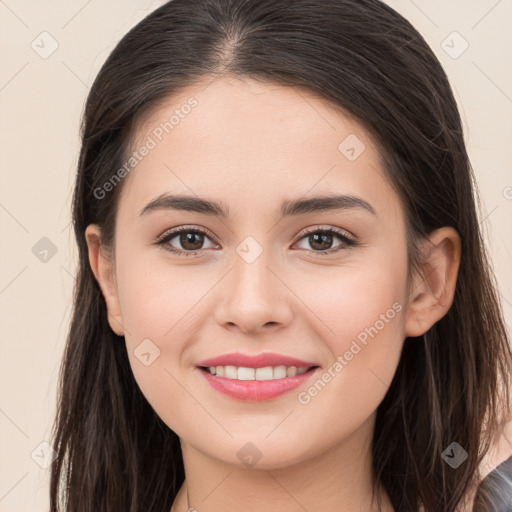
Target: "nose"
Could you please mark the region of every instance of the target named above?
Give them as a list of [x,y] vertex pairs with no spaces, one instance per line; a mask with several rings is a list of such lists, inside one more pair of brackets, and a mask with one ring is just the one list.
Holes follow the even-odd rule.
[[218,290],[216,310],[216,321],[223,327],[231,329],[238,329],[246,334],[253,334],[282,328],[290,323],[292,316],[292,306],[291,302],[293,294],[278,270],[273,268],[271,258],[266,256],[268,251],[264,251],[256,260],[250,263],[235,254],[233,268],[223,281],[222,287]]

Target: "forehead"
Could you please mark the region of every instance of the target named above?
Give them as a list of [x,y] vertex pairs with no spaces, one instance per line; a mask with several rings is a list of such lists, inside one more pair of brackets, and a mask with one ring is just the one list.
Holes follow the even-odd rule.
[[122,202],[137,212],[156,195],[168,192],[194,194],[203,197],[222,197],[236,211],[241,208],[253,211],[259,207],[281,204],[283,196],[291,197],[332,192],[366,195],[368,200],[386,202],[388,208],[395,208],[398,199],[391,188],[382,166],[380,153],[370,134],[350,114],[308,90],[249,79],[225,78],[215,80],[210,77],[161,101],[139,120],[130,150],[139,154],[123,185]]

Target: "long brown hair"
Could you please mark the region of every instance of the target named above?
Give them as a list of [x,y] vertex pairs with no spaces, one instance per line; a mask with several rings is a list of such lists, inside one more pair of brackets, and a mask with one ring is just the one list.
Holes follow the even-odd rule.
[[[97,191],[125,163],[138,119],[161,101],[206,76],[221,77],[230,74],[309,89],[355,116],[379,143],[390,183],[395,187],[405,207],[411,270],[420,266],[415,242],[441,226],[453,226],[461,237],[462,253],[454,299],[451,309],[422,337],[406,338],[396,374],[378,410],[372,448],[375,486],[381,481],[397,511],[416,511],[421,504],[426,512],[454,512],[478,477],[479,464],[501,431],[510,409],[512,354],[477,214],[476,186],[464,142],[460,117],[446,74],[424,39],[402,16],[378,0],[172,0],[153,12],[125,35],[103,65],[89,93],[83,116],[82,141],[73,199],[73,222],[79,253],[72,319],[61,369],[53,445],[58,453],[51,474],[51,512],[168,512],[185,477],[179,437],[162,422],[142,394],[132,374],[124,342],[109,328],[105,300],[90,268],[84,231],[91,222],[101,225],[103,247],[113,247],[115,215],[123,181],[101,198]],[[441,454],[454,441],[467,452],[467,460],[455,470],[446,463]]]

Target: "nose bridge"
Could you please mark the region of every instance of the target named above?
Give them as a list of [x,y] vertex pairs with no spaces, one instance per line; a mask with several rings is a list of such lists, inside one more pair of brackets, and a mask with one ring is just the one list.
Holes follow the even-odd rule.
[[250,302],[252,299],[267,302],[275,295],[276,289],[273,294],[271,289],[275,287],[275,277],[270,269],[272,262],[271,254],[269,250],[263,251],[258,255],[254,256],[255,247],[251,247],[247,250],[247,245],[241,244],[237,250],[237,254],[233,263],[233,296],[237,296],[238,301],[241,303]]
[[248,237],[239,244],[233,257],[233,264],[230,278],[226,282],[221,300],[217,309],[217,321],[222,324],[237,324],[243,331],[252,331],[257,330],[267,324],[282,324],[288,322],[291,316],[289,303],[286,297],[286,288],[275,273],[271,249],[264,249],[253,237]]

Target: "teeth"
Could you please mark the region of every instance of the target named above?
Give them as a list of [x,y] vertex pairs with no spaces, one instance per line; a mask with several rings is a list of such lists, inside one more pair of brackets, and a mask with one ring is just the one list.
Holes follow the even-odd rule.
[[255,380],[271,380],[276,377],[274,377],[274,372],[272,367],[265,367],[261,368],[256,368],[255,371]]
[[238,369],[237,376],[238,380],[255,380],[255,369],[253,368],[239,367]]
[[[298,371],[296,367],[292,366],[287,368],[287,375],[288,377],[292,376],[296,376],[296,375]],[[301,373],[303,373],[302,371],[301,369]]]
[[254,368],[230,366],[227,366],[223,366],[209,367],[208,370],[213,375],[222,376],[226,378],[240,380],[258,380],[260,381],[282,379],[287,377],[291,377],[305,373],[309,368],[298,368],[294,366],[289,367],[282,365],[274,367],[269,366],[260,368]]

